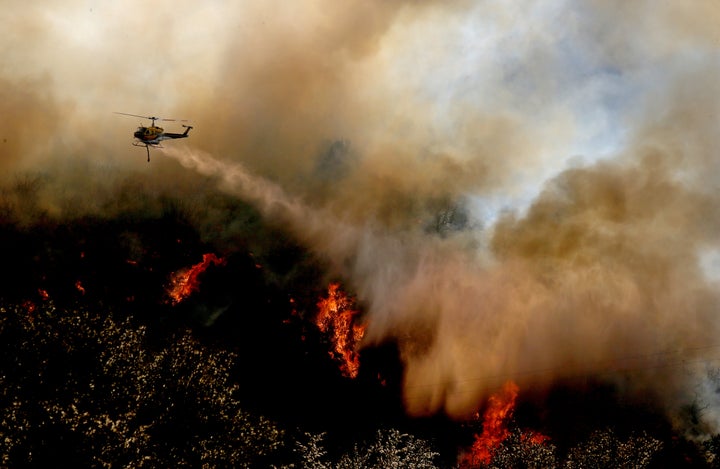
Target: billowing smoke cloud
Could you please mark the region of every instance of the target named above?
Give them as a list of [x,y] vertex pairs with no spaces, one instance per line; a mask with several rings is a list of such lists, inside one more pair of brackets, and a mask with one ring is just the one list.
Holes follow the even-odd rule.
[[[713,0],[692,3],[588,2],[343,2],[245,2],[235,7],[219,2],[162,2],[113,5],[68,1],[42,7],[16,4],[0,12],[5,66],[0,70],[4,171],[85,163],[93,174],[151,172],[160,185],[193,180],[187,167],[220,181],[222,189],[252,203],[331,264],[363,301],[368,315],[367,344],[397,340],[405,365],[405,403],[410,414],[445,412],[464,417],[504,381],[512,378],[525,390],[580,376],[606,377],[625,384],[628,392],[649,394],[671,409],[702,390],[704,368],[716,357],[718,325],[717,258],[719,217],[715,182],[720,115],[718,11]],[[128,141],[137,121],[113,115],[112,111],[192,119],[195,128],[188,141],[168,143],[149,166]]]

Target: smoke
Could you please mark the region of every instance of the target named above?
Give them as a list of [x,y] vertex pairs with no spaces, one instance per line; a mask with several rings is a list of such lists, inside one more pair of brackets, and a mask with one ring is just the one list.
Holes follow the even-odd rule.
[[[605,2],[374,2],[246,2],[236,5],[182,1],[110,5],[72,0],[44,6],[13,3],[0,13],[4,66],[0,70],[2,169],[7,175],[40,167],[57,175],[54,183],[66,189],[44,201],[60,214],[71,210],[57,200],[72,194],[73,210],[108,210],[96,201],[105,181],[142,174],[142,190],[173,187],[188,195],[203,184],[194,181],[193,171],[218,182],[223,190],[257,206],[266,218],[283,226],[343,276],[367,309],[367,345],[397,340],[405,366],[405,404],[411,415],[442,411],[461,418],[510,378],[522,389],[543,389],[558,381],[587,376],[621,382],[629,394],[647,394],[672,411],[708,387],[703,374],[718,356],[718,273],[707,260],[718,252],[717,153],[720,119],[717,12],[715,2]],[[133,129],[143,121],[112,115],[116,111],[192,120],[195,127],[187,141],[169,141],[147,166],[143,151],[128,146]],[[111,199],[128,185],[114,183],[100,198]],[[95,182],[80,181],[74,169],[79,165]]]

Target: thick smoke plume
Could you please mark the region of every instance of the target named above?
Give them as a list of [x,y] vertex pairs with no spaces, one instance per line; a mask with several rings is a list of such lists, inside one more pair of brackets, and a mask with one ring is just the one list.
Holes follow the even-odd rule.
[[[719,209],[716,182],[720,128],[720,57],[716,1],[685,2],[576,2],[344,2],[243,2],[242,6],[155,1],[152,15],[139,14],[146,6],[67,1],[43,7],[13,2],[0,13],[4,67],[0,69],[2,169],[8,175],[37,168],[58,173],[60,191],[43,201],[55,210],[97,210],[97,188],[69,176],[78,164],[100,183],[119,174],[152,173],[156,185],[195,188],[194,171],[218,181],[223,190],[255,205],[269,220],[281,224],[343,276],[367,309],[367,345],[397,340],[405,366],[405,404],[412,415],[444,411],[458,418],[469,414],[510,378],[522,389],[545,389],[560,381],[586,377],[611,380],[631,395],[643,393],[672,411],[699,395],[712,420],[720,406],[703,378],[718,354]],[[112,111],[192,119],[195,128],[187,142],[169,142],[147,167],[143,152],[128,146],[135,120],[112,115]],[[57,201],[63,196],[78,201],[70,209]]]

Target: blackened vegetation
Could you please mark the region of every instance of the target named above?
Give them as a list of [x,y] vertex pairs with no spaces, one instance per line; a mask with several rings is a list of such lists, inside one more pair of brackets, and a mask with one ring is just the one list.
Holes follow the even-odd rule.
[[[40,202],[43,180],[27,178],[0,194],[0,250],[5,272],[0,289],[0,464],[15,467],[264,467],[287,464],[335,467],[380,467],[385,463],[409,467],[454,467],[459,452],[470,446],[478,425],[452,422],[441,416],[408,420],[401,405],[402,369],[394,343],[362,350],[360,374],[354,381],[344,377],[330,357],[328,339],[312,324],[317,301],[329,283],[323,265],[278,228],[266,225],[252,208],[212,191],[202,193],[201,212],[164,193],[152,197],[144,193],[109,216],[89,213],[62,217],[44,210]],[[497,461],[521,467],[586,467],[594,461],[611,466],[624,460],[661,468],[666,460],[674,467],[709,467],[712,455],[718,455],[717,437],[703,447],[676,435],[654,409],[620,401],[611,388],[599,383],[579,392],[577,385],[558,389],[542,403],[521,403],[517,409],[513,437],[502,446]],[[172,273],[199,262],[207,251],[226,259],[223,265],[211,266],[200,276],[200,290],[175,307],[168,302],[166,288]],[[522,432],[527,428],[541,430],[553,442],[544,448],[528,444]],[[464,224],[454,211],[439,215],[438,226]]]

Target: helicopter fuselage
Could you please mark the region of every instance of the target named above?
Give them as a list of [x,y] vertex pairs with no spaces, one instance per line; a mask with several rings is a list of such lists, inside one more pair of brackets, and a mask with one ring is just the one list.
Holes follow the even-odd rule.
[[[156,120],[167,121],[176,121],[176,119],[164,119],[152,116],[143,116],[118,112],[114,113],[129,116],[146,118],[151,120],[151,126],[139,126],[133,135],[137,141],[132,143],[135,146],[145,146],[147,153],[149,163],[150,157],[149,146],[158,147],[163,140],[183,138],[187,138],[189,131],[194,127],[182,124],[185,129],[184,133],[175,133],[165,132],[163,128],[154,125]],[[180,121],[185,122],[185,120]]]
[[135,138],[139,140],[142,144],[155,145],[160,143],[161,141],[171,139],[184,138],[188,137],[188,133],[192,126],[185,126],[187,130],[183,133],[166,133],[163,128],[155,126],[144,127],[140,126],[133,134]]

